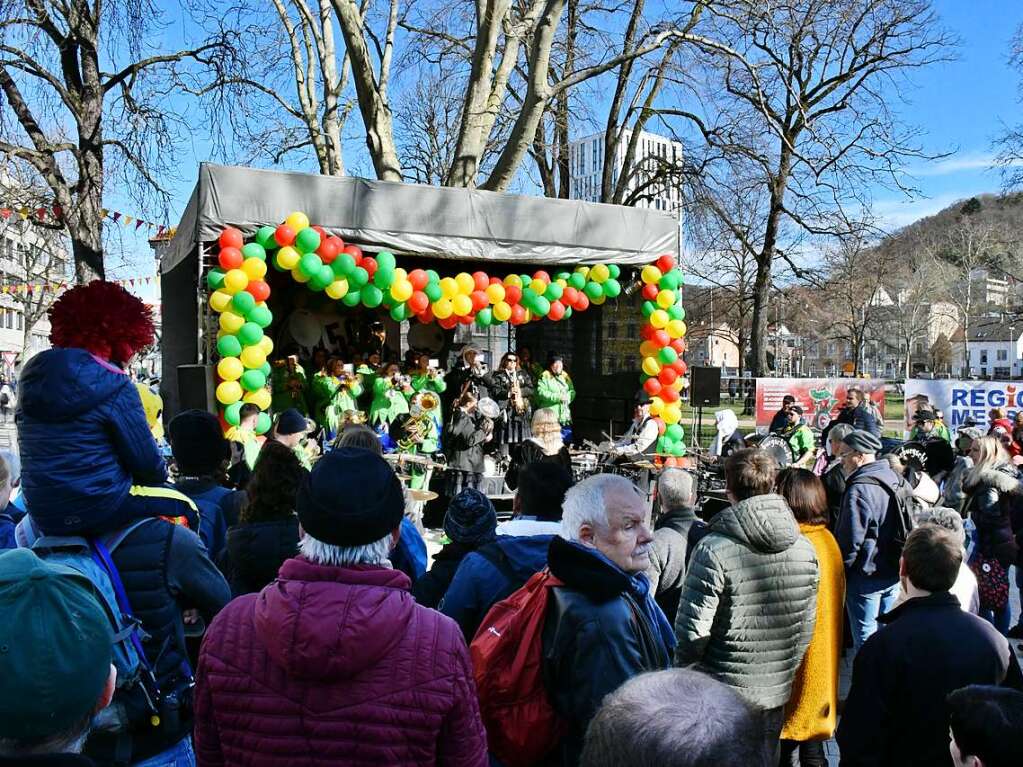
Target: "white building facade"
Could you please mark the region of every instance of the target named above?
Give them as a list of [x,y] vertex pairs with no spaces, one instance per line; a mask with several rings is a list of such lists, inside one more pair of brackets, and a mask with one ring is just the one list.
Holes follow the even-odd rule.
[[[6,223],[0,230],[0,377],[7,379],[15,378],[22,365],[35,354],[50,347],[49,337],[50,325],[45,313],[36,321],[26,341],[24,305],[16,295],[26,296],[18,290],[25,290],[26,283],[31,283],[37,291],[36,283],[42,284],[38,278],[30,278],[25,274],[26,250],[43,248],[44,241],[29,222]],[[51,281],[57,282],[63,279],[66,268],[66,253],[60,252],[49,256],[55,260],[46,274],[52,274]]]

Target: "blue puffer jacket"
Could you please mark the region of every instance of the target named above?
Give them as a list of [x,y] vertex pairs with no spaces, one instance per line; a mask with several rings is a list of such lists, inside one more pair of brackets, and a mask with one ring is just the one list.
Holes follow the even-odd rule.
[[498,536],[497,540],[467,555],[460,564],[437,610],[457,621],[467,641],[471,641],[481,623],[492,606],[523,586],[528,579],[547,565],[547,554],[553,535],[536,535],[532,536]]
[[82,349],[51,349],[36,355],[26,365],[21,375],[16,415],[22,466],[22,488],[34,520],[44,532],[57,535],[69,529],[96,531],[104,529],[104,523],[114,518],[132,485],[161,485],[167,480],[167,468],[149,429],[138,392],[126,374]]

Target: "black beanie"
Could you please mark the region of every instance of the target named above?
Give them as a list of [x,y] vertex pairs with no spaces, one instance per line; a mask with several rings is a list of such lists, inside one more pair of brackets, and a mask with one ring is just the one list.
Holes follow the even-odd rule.
[[320,542],[342,547],[355,547],[378,541],[400,525],[404,512],[404,494],[400,483],[390,465],[380,456],[366,449],[345,447],[331,451],[318,460],[299,488],[296,503],[296,511],[303,530]]
[[203,474],[215,471],[225,461],[229,460],[231,455],[229,442],[225,438],[218,418],[208,411],[192,409],[180,413],[172,419],[168,427],[168,437],[179,472],[188,475]]

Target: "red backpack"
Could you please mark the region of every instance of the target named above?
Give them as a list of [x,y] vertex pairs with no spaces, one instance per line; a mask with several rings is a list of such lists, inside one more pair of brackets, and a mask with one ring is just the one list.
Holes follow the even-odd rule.
[[470,645],[470,649],[482,720],[487,732],[489,751],[507,767],[528,767],[540,761],[557,746],[565,729],[564,723],[551,705],[542,677],[542,637],[550,589],[563,584],[546,569],[533,575],[522,588],[493,606],[486,616]]

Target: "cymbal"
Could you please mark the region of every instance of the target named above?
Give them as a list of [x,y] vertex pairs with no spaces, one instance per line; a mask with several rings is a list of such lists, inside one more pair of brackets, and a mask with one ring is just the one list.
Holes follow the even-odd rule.
[[648,461],[636,461],[623,464],[624,467],[635,469],[651,470],[655,470],[656,468],[654,464]]
[[419,464],[428,468],[444,468],[445,464],[437,463],[430,456],[410,453],[391,453],[384,456],[389,462],[398,464],[407,463]]
[[396,473],[396,477],[401,481],[410,481],[411,479],[411,475],[404,474],[400,474]]
[[429,490],[415,489],[411,489],[408,493],[409,497],[414,501],[421,502],[429,502],[439,497],[438,493]]

